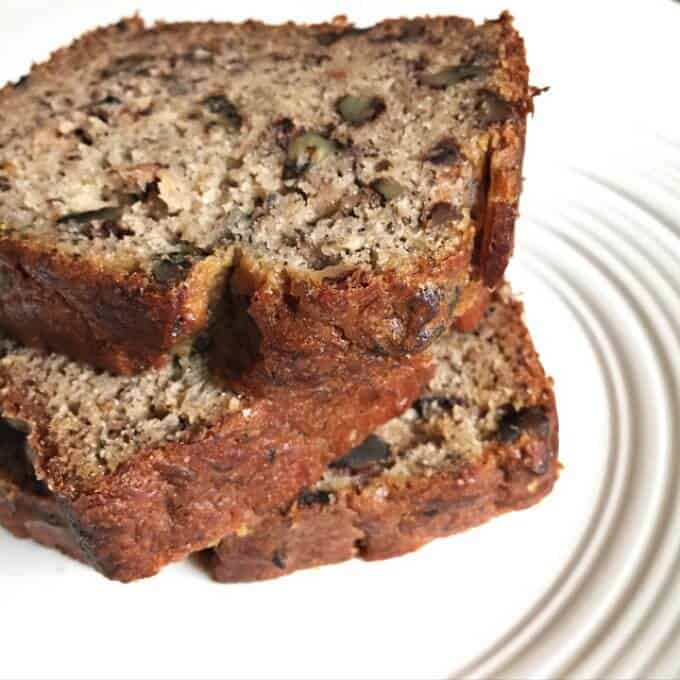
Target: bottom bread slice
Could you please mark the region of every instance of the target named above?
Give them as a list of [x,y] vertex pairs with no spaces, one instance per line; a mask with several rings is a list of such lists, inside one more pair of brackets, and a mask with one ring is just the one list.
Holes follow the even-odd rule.
[[[254,515],[203,555],[216,580],[228,582],[251,581],[277,577],[304,568],[343,561],[355,557],[372,560],[404,554],[432,540],[478,525],[497,515],[533,505],[550,491],[558,475],[558,423],[551,380],[545,375],[522,317],[522,305],[505,289],[495,294],[480,326],[473,334],[452,333],[435,348],[437,363],[435,375],[420,398],[401,416],[385,424],[364,442],[328,468],[316,484],[300,489],[294,502],[283,505],[273,511]],[[91,560],[66,520],[53,494],[36,477],[24,453],[25,436],[0,422],[0,523],[19,537],[29,537],[87,562]]]
[[424,395],[402,416],[393,420],[328,468],[319,483],[300,491],[295,502],[268,515],[253,528],[226,537],[217,548],[204,554],[215,579],[226,582],[250,581],[273,578],[306,568],[343,561],[355,557],[373,561],[410,552],[430,541],[476,526],[502,513],[525,508],[539,501],[551,490],[558,475],[558,424],[552,382],[545,374],[522,318],[522,303],[511,299],[507,288],[495,296],[478,330],[470,334],[452,334],[435,348],[437,370]]

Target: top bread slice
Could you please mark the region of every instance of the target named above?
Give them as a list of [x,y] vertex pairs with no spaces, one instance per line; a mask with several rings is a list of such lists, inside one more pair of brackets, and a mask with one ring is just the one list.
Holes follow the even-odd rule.
[[164,363],[170,353],[181,353],[201,331],[217,328],[224,348],[248,346],[254,357],[270,350],[314,355],[329,348],[392,355],[420,351],[500,281],[512,247],[527,115],[532,103],[524,48],[508,14],[480,25],[455,17],[386,21],[367,29],[356,28],[342,18],[317,26],[205,23],[161,24],[148,28],[136,17],[86,35],[0,92],[0,325],[24,344],[60,352],[119,374],[133,374]]
[[212,545],[228,534],[248,527],[253,518],[294,498],[301,487],[315,482],[330,463],[388,419],[401,413],[423,388],[432,372],[427,352],[405,361],[379,357],[337,363],[335,374],[327,370],[324,381],[283,389],[267,383],[258,392],[235,393],[214,378],[204,354],[196,351],[139,376],[121,377],[86,367],[57,354],[47,355],[0,337],[0,421],[23,434],[26,460],[14,465],[10,479],[0,484],[0,517],[14,514],[14,479],[32,479],[31,488],[38,487],[43,506],[55,505],[52,524],[67,527],[61,545],[77,545],[84,558],[109,577],[125,581],[151,575],[165,564]]

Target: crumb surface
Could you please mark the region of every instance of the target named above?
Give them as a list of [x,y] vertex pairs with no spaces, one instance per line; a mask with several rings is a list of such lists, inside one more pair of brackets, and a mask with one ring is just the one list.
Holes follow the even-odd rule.
[[166,24],[145,31],[139,20],[128,20],[84,39],[0,94],[0,219],[4,235],[37,241],[73,258],[85,258],[122,271],[151,273],[161,263],[182,257],[198,260],[232,247],[267,264],[315,273],[341,266],[382,270],[411,264],[419,258],[443,259],[469,237],[482,164],[489,142],[488,125],[509,115],[508,102],[526,95],[504,70],[503,21],[476,26],[471,21],[451,18],[388,22],[365,31],[340,23],[316,27],[214,24]]
[[58,446],[60,455],[65,459],[65,469],[74,471],[82,478],[97,477],[113,471],[136,452],[146,447],[173,441],[183,441],[200,435],[202,430],[229,414],[242,410],[242,401],[239,396],[220,386],[212,377],[205,358],[198,354],[177,358],[165,367],[131,378],[117,377],[89,368],[59,355],[45,355],[38,351],[21,347],[3,336],[0,340],[0,399],[12,402],[12,394],[21,395],[22,407],[27,414],[33,409],[45,416],[43,427]]

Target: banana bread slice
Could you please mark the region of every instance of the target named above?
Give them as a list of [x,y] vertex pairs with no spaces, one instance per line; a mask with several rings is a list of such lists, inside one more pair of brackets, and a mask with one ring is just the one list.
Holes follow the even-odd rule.
[[503,513],[533,505],[549,492],[557,478],[558,423],[551,380],[546,377],[521,316],[521,303],[496,296],[476,333],[452,335],[434,347],[438,369],[424,394],[399,418],[392,420],[328,468],[319,482],[299,492],[296,501],[267,516],[251,530],[227,536],[215,550],[205,554],[215,579],[226,582],[258,580],[277,577],[300,569],[357,558],[372,560],[387,558],[413,551],[431,540],[473,527]]
[[0,416],[4,424],[4,450],[0,457],[0,521],[18,534],[30,536],[79,556],[112,578],[126,581],[154,574],[164,564],[213,545],[230,532],[246,530],[256,518],[293,499],[301,488],[316,482],[328,464],[364,438],[378,426],[402,412],[426,385],[433,371],[426,352],[408,361],[377,357],[336,364],[336,373],[327,372],[324,380],[284,390],[267,383],[256,393],[236,394],[214,380],[204,355],[197,352],[175,359],[162,368],[134,377],[117,377],[79,365],[60,355],[46,355],[3,338],[0,342]]
[[215,325],[227,327],[225,346],[315,355],[329,348],[395,355],[422,350],[458,316],[464,316],[474,291],[498,285],[512,248],[527,116],[532,98],[523,44],[508,14],[480,25],[455,17],[387,21],[363,30],[342,19],[316,26],[206,23],[161,24],[148,28],[136,17],[86,35],[0,92],[0,325],[24,344],[61,352],[122,375],[161,365],[173,351],[181,353],[199,332]]

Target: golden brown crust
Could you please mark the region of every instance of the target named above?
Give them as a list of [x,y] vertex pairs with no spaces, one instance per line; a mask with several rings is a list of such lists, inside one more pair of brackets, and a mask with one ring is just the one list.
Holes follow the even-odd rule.
[[120,275],[97,268],[85,260],[70,260],[52,251],[42,249],[34,243],[6,238],[0,234],[0,325],[23,344],[49,351],[56,351],[121,375],[131,375],[162,364],[167,358],[167,353],[183,339],[194,334],[208,323],[210,305],[225,282],[226,272],[213,258],[202,262],[185,281],[158,283],[141,273]]
[[502,130],[492,135],[492,145],[489,158],[488,186],[483,215],[481,237],[481,250],[479,257],[482,281],[490,289],[496,288],[501,282],[514,247],[514,229],[521,189],[521,172],[524,153],[525,119],[505,123]]
[[[392,356],[420,352],[445,332],[453,320],[461,316],[463,327],[472,328],[484,312],[488,297],[470,285],[464,308],[456,312],[465,282],[455,279],[463,256],[456,256],[434,268],[423,265],[419,270],[400,278],[395,271],[378,277],[360,271],[332,280],[314,281],[288,278],[280,288],[248,288],[242,281],[252,282],[252,277],[241,277],[227,309],[213,326],[213,357],[217,372],[225,373],[240,384],[258,384],[264,380],[291,383],[306,379],[304,375],[325,374],[319,362],[331,370],[336,361],[356,362],[367,356]],[[233,299],[244,300],[237,309]],[[303,369],[311,362],[311,372]],[[476,309],[469,309],[472,301]]]
[[461,332],[471,332],[478,324],[483,317],[491,298],[491,293],[481,281],[472,281],[466,286],[461,295],[457,306],[454,324],[455,329]]
[[479,250],[475,257],[481,279],[488,288],[495,289],[501,282],[514,247],[514,231],[521,189],[527,115],[533,111],[532,96],[537,93],[528,87],[528,71],[524,42],[512,25],[512,16],[504,11],[496,22],[501,28],[501,43],[503,47],[503,65],[509,77],[505,87],[496,92],[504,100],[512,103],[513,114],[511,118],[493,130],[487,158],[486,176],[484,180],[485,192],[481,210],[481,234],[478,238]]
[[[484,185],[476,254],[469,238],[463,242],[458,253],[442,261],[414,262],[409,273],[393,270],[380,275],[358,270],[341,279],[316,281],[289,272],[278,287],[261,281],[255,286],[247,272],[234,272],[225,261],[221,273],[203,273],[171,285],[160,285],[140,273],[124,274],[72,260],[64,260],[48,250],[6,236],[0,239],[0,287],[9,291],[0,301],[0,324],[24,344],[60,352],[118,374],[131,375],[163,363],[168,352],[182,348],[214,318],[219,286],[234,288],[227,280],[251,280],[251,287],[238,293],[245,297],[245,311],[258,329],[260,355],[271,350],[314,355],[330,346],[336,350],[354,349],[397,356],[422,350],[460,315],[456,308],[457,297],[472,274],[492,289],[499,283],[511,252],[520,187],[526,116],[532,107],[523,42],[512,26],[512,18],[506,12],[499,18],[499,45],[506,81],[498,95],[513,106],[513,120],[490,125],[491,146],[487,153],[488,177],[481,180]],[[49,62],[35,67],[28,78],[44,78],[87,61],[90,55],[125,32],[132,41],[136,33],[149,30],[180,34],[192,24],[162,25],[147,30],[140,19],[135,18],[93,32],[54,54]],[[423,20],[452,29],[473,27],[471,21],[450,16]],[[354,29],[344,19],[312,28],[341,34]],[[381,30],[398,33],[414,23],[400,19],[382,23]],[[20,86],[7,85],[0,93],[0,99],[25,95]],[[224,319],[228,335],[241,326],[232,319]],[[471,328],[474,317],[467,316],[461,327]],[[236,344],[243,344],[246,338],[235,338]],[[230,348],[230,340],[217,342]],[[254,32],[261,24],[250,22]]]
[[[0,407],[4,417],[18,419],[32,427],[28,440],[36,476],[44,482],[58,509],[58,523],[66,526],[88,562],[111,578],[127,581],[155,574],[164,564],[211,545],[296,495],[300,488],[316,481],[328,464],[387,419],[399,413],[417,395],[431,375],[431,368],[425,356],[398,364],[388,360],[373,360],[351,367],[338,364],[336,373],[327,375],[323,385],[299,386],[296,391],[265,385],[260,395],[247,398],[247,408],[226,418],[199,439],[185,443],[174,443],[138,453],[114,472],[92,481],[76,478],[62,467],[40,413],[31,413],[21,395],[9,387]],[[37,530],[14,518],[14,530],[39,538]],[[3,519],[7,523],[7,508],[13,506],[5,493]],[[12,376],[4,376],[6,384]]]
[[356,557],[367,560],[380,560],[412,552],[433,540],[467,530],[504,513],[525,508],[537,503],[550,492],[559,472],[559,465],[553,457],[544,473],[537,475],[513,459],[505,461],[504,466],[498,464],[483,466],[468,471],[476,480],[474,489],[457,486],[456,479],[442,475],[385,502],[369,502],[364,495],[345,499],[325,509],[306,508],[285,514],[272,515],[251,534],[241,537],[234,535],[225,538],[216,549],[203,556],[215,579],[224,582],[245,582],[275,578],[302,569],[345,561]]
[[[298,327],[296,335],[309,336],[305,331],[309,322],[331,327],[345,342],[378,354],[398,355],[422,350],[447,329],[454,315],[459,292],[466,280],[466,264],[471,256],[471,243],[469,249],[435,266],[424,263],[412,273],[404,276],[395,271],[379,276],[371,276],[366,272],[359,271],[340,279],[326,280],[315,286],[304,280],[290,280],[287,293],[295,299],[295,323],[305,322],[302,327]],[[275,307],[267,302],[267,296],[255,294],[249,312],[269,340],[270,346],[294,352],[303,338],[290,338],[295,326],[281,330],[281,325],[267,323]]]

